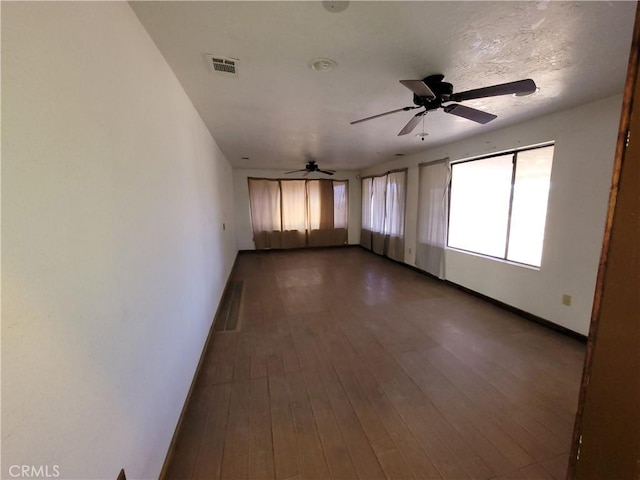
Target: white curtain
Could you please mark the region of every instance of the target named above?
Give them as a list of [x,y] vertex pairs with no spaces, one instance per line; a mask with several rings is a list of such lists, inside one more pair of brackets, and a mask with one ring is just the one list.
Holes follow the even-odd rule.
[[416,266],[441,279],[445,279],[445,249],[447,238],[448,204],[448,190],[451,176],[448,158],[433,163],[420,165],[419,182],[418,219],[416,257]]
[[392,172],[387,175],[386,190],[386,197],[384,228],[385,244],[385,254],[391,258],[400,261],[404,261],[404,237],[406,186],[406,171]]
[[[347,243],[347,220],[345,216],[347,212],[346,181],[341,182],[323,179],[307,181],[307,202],[309,227],[308,246],[322,246],[343,245]],[[340,216],[338,220],[341,226],[337,226],[335,217],[336,208]],[[335,196],[337,190],[339,195]]]
[[348,181],[333,181],[334,203],[334,228],[342,228],[346,229],[348,226]]
[[307,227],[306,223],[305,204],[305,180],[290,180],[292,181],[281,182],[280,184],[282,199],[282,230],[294,230],[305,231]]
[[274,248],[298,248],[308,246],[320,246],[343,245],[348,241],[348,181],[316,180],[278,180],[249,178],[249,189],[251,216],[255,244],[257,249]]
[[385,255],[400,261],[404,261],[404,232],[406,193],[406,177],[407,171],[403,170],[376,177],[370,177],[362,180],[362,216],[361,245],[381,255]]
[[367,249],[372,249],[371,241],[372,229],[372,185],[373,179],[370,177],[362,179],[362,184],[361,189],[362,195],[361,210],[362,208],[361,229],[360,244]]
[[386,198],[387,176],[374,177],[372,180],[371,213],[371,224],[372,238],[371,247],[374,252],[383,255],[385,252],[385,237],[384,233],[386,206]]
[[250,198],[251,217],[256,248],[279,248],[279,238],[273,235],[274,232],[280,232],[282,228],[281,219],[281,199],[279,186],[277,182],[261,179],[248,179]]
[[306,190],[305,180],[292,180],[279,182],[281,197],[282,227],[281,241],[280,248],[299,248],[306,246],[306,233],[308,228],[306,210]]

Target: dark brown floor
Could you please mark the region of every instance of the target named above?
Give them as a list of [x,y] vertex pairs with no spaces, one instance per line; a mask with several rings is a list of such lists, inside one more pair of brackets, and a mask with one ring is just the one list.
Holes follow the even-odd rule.
[[214,479],[220,478],[457,479],[564,479],[584,352],[582,343],[521,318],[396,263],[357,248],[240,254],[233,277],[244,281],[238,332],[216,332],[207,352],[165,478]]

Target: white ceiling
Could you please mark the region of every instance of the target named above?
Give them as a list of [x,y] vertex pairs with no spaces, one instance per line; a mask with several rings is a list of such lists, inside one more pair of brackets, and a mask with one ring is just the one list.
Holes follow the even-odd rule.
[[[320,1],[256,2],[234,1],[143,1],[130,4],[175,73],[225,155],[235,168],[301,168],[308,158],[315,158],[322,168],[359,169],[392,159],[396,153],[408,154],[621,92],[624,84],[636,2],[494,1],[454,2],[405,1],[382,2],[352,1],[342,13],[327,12]],[[412,104],[412,93],[397,81],[404,79],[418,79],[441,72],[454,87],[454,92],[532,77],[541,90],[527,97],[506,96],[463,102],[468,106],[498,114],[498,118],[486,126],[439,111],[428,113],[423,127],[429,135],[423,142],[414,134],[423,132],[421,123],[412,135],[396,136],[415,112],[402,112],[353,126],[350,121]],[[211,72],[205,58],[207,53],[240,59],[237,78]],[[313,72],[309,63],[318,56],[335,59],[338,68],[329,72]]]

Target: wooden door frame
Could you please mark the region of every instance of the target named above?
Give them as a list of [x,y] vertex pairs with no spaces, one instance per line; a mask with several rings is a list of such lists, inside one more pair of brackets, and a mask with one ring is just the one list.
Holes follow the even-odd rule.
[[572,446],[566,480],[575,480],[580,450],[584,423],[585,403],[591,378],[595,347],[596,347],[601,320],[603,295],[607,286],[605,280],[611,248],[611,241],[621,176],[629,142],[630,128],[634,128],[634,136],[640,130],[640,126],[631,123],[633,110],[635,104],[636,110],[640,110],[640,99],[638,93],[639,83],[640,17],[640,9],[637,5],[633,36],[623,97],[623,102],[615,155],[611,188],[602,249],[595,291],[583,373],[572,441]]

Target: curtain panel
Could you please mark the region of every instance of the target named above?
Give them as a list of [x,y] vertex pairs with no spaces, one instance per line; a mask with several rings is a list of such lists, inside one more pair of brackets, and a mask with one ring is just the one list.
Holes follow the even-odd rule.
[[362,178],[362,217],[361,238],[360,242],[362,246],[375,252],[400,261],[404,261],[404,234],[406,191],[406,170],[391,172],[381,176]]
[[389,173],[387,177],[387,184],[384,233],[385,237],[385,251],[386,255],[393,259],[400,261],[404,261],[404,237],[405,215],[406,191],[406,169],[405,171]]
[[360,245],[370,250],[372,249],[372,227],[371,223],[372,209],[372,188],[373,178],[370,177],[362,179],[362,184],[361,188],[362,196],[361,204],[362,212],[362,219],[360,239]]
[[451,178],[451,168],[448,158],[433,163],[420,165],[419,172],[419,191],[416,260],[416,266],[441,279],[445,279],[445,250],[447,239],[448,205],[448,195]]
[[387,177],[386,175],[382,177],[374,177],[372,187],[372,205],[371,209],[372,215],[371,221],[372,235],[372,249],[376,254],[385,255],[385,231],[386,195]]
[[315,180],[262,179],[248,178],[253,233],[256,249],[275,249],[298,248],[310,246],[333,246],[346,244],[348,239],[348,181],[339,181],[319,179]]

